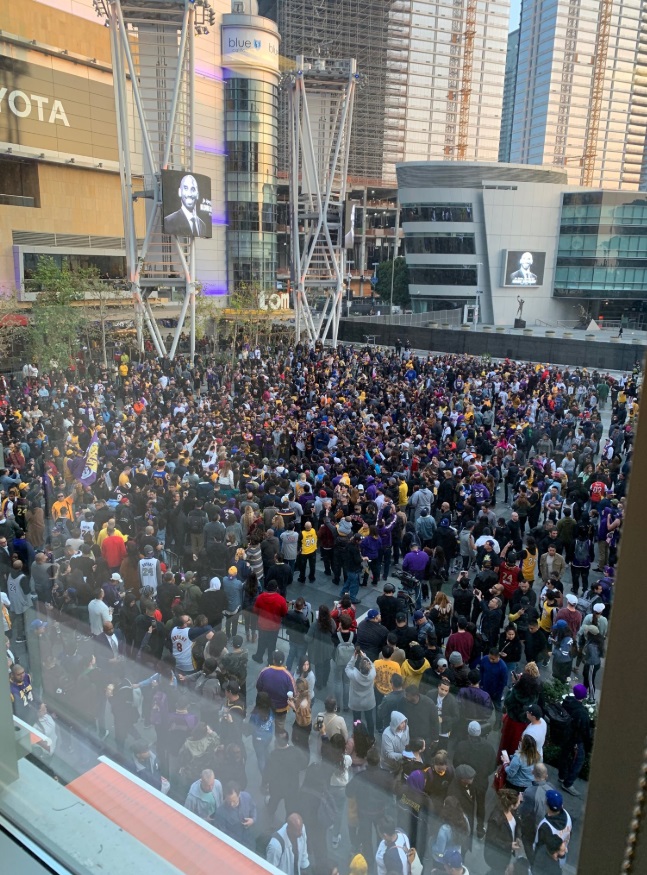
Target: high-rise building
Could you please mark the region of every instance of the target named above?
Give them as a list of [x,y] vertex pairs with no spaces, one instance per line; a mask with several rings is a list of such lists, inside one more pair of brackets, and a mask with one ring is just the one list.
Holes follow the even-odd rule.
[[[409,5],[410,37],[407,42],[406,65],[407,74],[403,122],[399,129],[400,154],[395,161],[461,160],[475,161],[497,161],[498,153],[510,7],[510,0],[489,0],[477,4],[475,0],[454,0],[450,3],[433,0],[419,0]],[[393,172],[393,165],[387,163],[385,169],[389,175]]]
[[[277,21],[282,40],[281,53],[288,60],[300,55],[327,58],[356,58],[361,80],[356,96],[349,166],[350,178],[370,184],[395,183],[395,163],[414,160],[497,160],[510,4],[509,0],[454,0],[450,3],[429,0],[392,0],[380,4],[365,0],[259,0],[259,13]],[[287,149],[280,148],[279,169],[286,169]]]
[[499,162],[509,163],[514,110],[514,101],[516,85],[519,39],[519,28],[508,34],[508,44],[506,58],[504,86],[499,147]]
[[606,188],[637,189],[647,174],[644,169],[647,126],[647,6],[644,0],[556,0],[548,4],[539,0],[524,0],[521,14],[510,148],[507,160],[519,163],[556,165],[566,167],[570,183]]

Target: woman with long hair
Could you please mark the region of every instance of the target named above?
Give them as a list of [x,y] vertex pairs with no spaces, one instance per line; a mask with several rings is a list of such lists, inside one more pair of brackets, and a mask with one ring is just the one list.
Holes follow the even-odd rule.
[[292,741],[294,745],[309,751],[309,740],[312,729],[312,715],[310,693],[309,685],[307,679],[300,677],[295,680],[296,692],[294,697],[288,700],[288,704],[295,714],[295,720],[292,730]]
[[500,637],[499,642],[499,653],[501,658],[505,663],[508,670],[508,683],[510,682],[512,675],[516,670],[522,655],[522,644],[518,632],[517,627],[514,623],[510,622]]
[[365,724],[361,721],[354,721],[352,735],[348,740],[346,747],[346,753],[351,756],[352,764],[351,768],[353,773],[363,771],[367,768],[366,760],[366,756],[369,750],[375,746],[375,736],[369,732]]
[[503,750],[516,751],[523,733],[528,724],[527,712],[530,705],[537,704],[539,700],[541,689],[541,683],[538,666],[533,662],[529,662],[512,688],[508,690],[504,700],[504,712],[501,737],[498,750],[497,760]]
[[521,849],[520,830],[516,813],[522,798],[521,794],[508,788],[497,791],[497,801],[488,822],[485,836],[484,857],[486,864],[490,867],[488,875],[501,875],[505,870],[512,856]]
[[441,591],[437,592],[428,615],[434,626],[438,644],[442,645],[444,641],[451,633],[451,623],[453,608],[451,603],[447,595]]
[[332,848],[337,848],[341,840],[341,826],[346,799],[346,787],[350,779],[350,770],[352,763],[351,757],[345,753],[346,742],[342,734],[334,734],[327,744],[323,744],[321,749],[322,761],[330,768],[330,774],[328,791],[334,803],[334,808],[332,828]]
[[314,667],[316,679],[315,686],[317,690],[324,689],[328,683],[330,672],[333,643],[332,637],[336,630],[335,623],[331,616],[330,608],[323,603],[319,608],[317,619],[311,626],[306,637],[309,658]]
[[520,746],[511,759],[506,751],[502,752],[501,756],[506,774],[506,782],[508,787],[521,793],[530,786],[534,779],[534,766],[542,760],[534,737],[527,734],[522,736]]
[[430,839],[425,856],[425,869],[436,863],[442,863],[443,858],[451,849],[459,849],[463,855],[469,847],[470,835],[470,829],[469,822],[457,798],[449,796],[445,799],[440,816],[442,823],[435,839]]
[[247,505],[244,511],[241,519],[241,523],[243,538],[243,543],[247,544],[249,540],[249,535],[250,531],[258,517],[256,513],[251,505]]
[[587,688],[589,702],[595,701],[595,680],[604,656],[604,638],[598,624],[598,614],[593,612],[591,623],[583,626],[580,633],[580,650],[583,662],[583,676],[584,684]]

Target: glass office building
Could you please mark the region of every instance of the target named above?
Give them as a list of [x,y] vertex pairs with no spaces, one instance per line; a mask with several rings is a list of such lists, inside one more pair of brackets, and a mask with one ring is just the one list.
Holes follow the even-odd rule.
[[[523,0],[519,33],[510,147],[505,159],[511,162],[562,166],[568,171],[569,184],[580,185],[593,90],[595,59],[598,46],[600,0]],[[647,79],[645,75],[647,56],[647,34],[644,0],[624,0],[612,4],[609,43],[606,58],[599,123],[594,145],[595,161],[592,185],[601,188],[634,190],[644,188],[645,137],[647,132]]]
[[621,319],[629,317],[642,323],[647,315],[645,292],[647,285],[647,196],[619,192],[588,191],[565,193],[563,198],[553,296],[560,298],[580,299],[588,308],[593,318]]

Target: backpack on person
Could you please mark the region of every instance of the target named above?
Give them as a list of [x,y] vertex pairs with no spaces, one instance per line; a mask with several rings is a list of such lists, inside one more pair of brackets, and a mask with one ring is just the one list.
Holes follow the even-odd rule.
[[337,639],[339,643],[336,645],[334,655],[334,665],[340,667],[346,667],[355,653],[355,645],[352,640],[354,636],[351,632],[348,642],[344,641],[341,632],[337,631]]
[[575,541],[574,552],[574,557],[573,564],[577,567],[588,567],[590,564],[590,540],[581,540],[579,539]]
[[281,854],[285,853],[285,842],[282,836],[277,831],[269,833],[260,833],[255,840],[255,851],[262,859],[267,860],[267,851],[270,843],[274,838],[278,841],[281,847]]
[[598,594],[591,595],[589,591],[578,598],[577,605],[577,609],[582,614],[583,618],[592,612],[593,605],[601,600]]
[[203,533],[205,522],[203,513],[197,510],[193,510],[188,515],[187,519],[190,533],[194,535],[198,535]]
[[549,726],[550,740],[551,744],[560,745],[564,744],[569,738],[572,721],[572,717],[560,702],[551,702],[544,705],[544,717]]

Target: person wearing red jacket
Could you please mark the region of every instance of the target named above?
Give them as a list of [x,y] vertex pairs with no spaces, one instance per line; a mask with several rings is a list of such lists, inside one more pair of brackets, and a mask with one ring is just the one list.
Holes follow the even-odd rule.
[[279,593],[276,581],[270,579],[266,586],[266,590],[257,596],[253,610],[258,616],[258,645],[257,652],[251,658],[256,662],[262,664],[266,650],[269,661],[276,646],[276,642],[283,618],[287,613],[288,609],[286,599]]
[[101,553],[109,568],[112,573],[119,571],[121,563],[126,556],[126,549],[123,537],[114,531],[114,523],[111,528],[109,523],[108,530],[108,536],[104,538],[101,544]]

